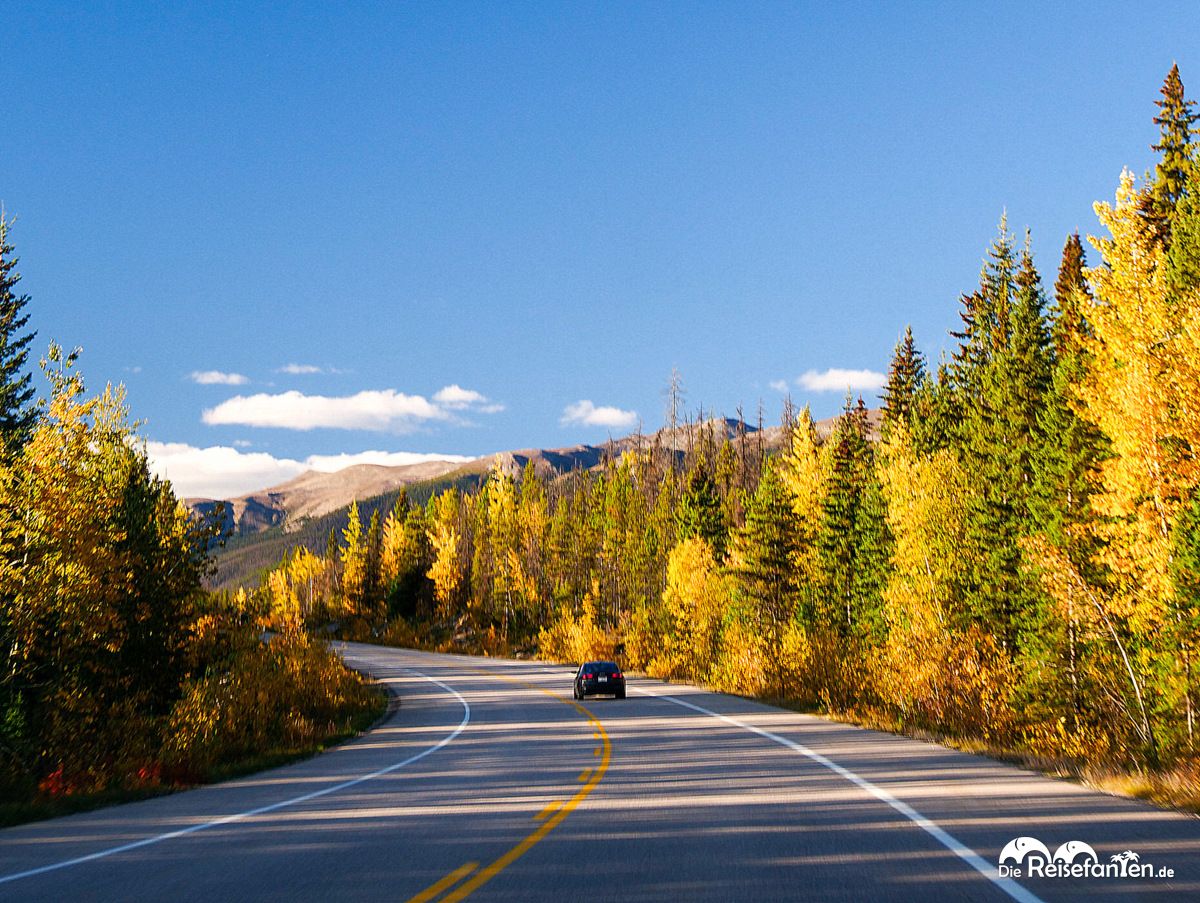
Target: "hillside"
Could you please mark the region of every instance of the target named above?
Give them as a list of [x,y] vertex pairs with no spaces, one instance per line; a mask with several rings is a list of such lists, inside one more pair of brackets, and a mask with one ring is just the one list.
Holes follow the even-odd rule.
[[[430,461],[400,466],[364,464],[352,466],[332,473],[309,471],[283,484],[226,501],[228,522],[234,534],[240,536],[258,533],[273,527],[295,530],[306,519],[316,518],[345,507],[351,500],[370,498],[397,491],[401,487],[437,479],[461,466],[459,462]],[[191,498],[184,501],[194,512],[207,513],[215,508],[220,500]]]
[[[494,468],[517,478],[530,463],[541,478],[600,467],[606,456],[618,457],[631,449],[646,449],[656,445],[682,453],[701,439],[703,429],[712,429],[713,435],[735,440],[744,429],[747,438],[769,455],[781,450],[786,432],[779,426],[759,430],[731,418],[717,418],[701,424],[688,424],[647,435],[629,435],[598,446],[583,444],[553,449],[522,449],[485,456],[466,463],[434,462],[398,467],[359,465],[331,474],[309,472],[285,484],[229,501],[234,533],[217,555],[218,574],[209,582],[214,590],[256,586],[262,574],[279,563],[291,547],[303,546],[319,554],[325,550],[331,530],[339,537],[348,520],[348,506],[356,500],[364,523],[377,509],[383,517],[394,505],[401,487],[405,487],[411,500],[419,505],[446,489],[472,490],[480,485]],[[829,418],[815,423],[819,441],[829,436],[838,418]],[[215,500],[187,500],[194,511],[210,510]],[[869,412],[872,437],[878,437],[879,411]]]

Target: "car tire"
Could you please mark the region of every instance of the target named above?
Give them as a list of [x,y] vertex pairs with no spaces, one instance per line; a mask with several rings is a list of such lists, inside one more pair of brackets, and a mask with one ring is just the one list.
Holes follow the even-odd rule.
[[626,693],[625,689],[620,689],[616,694],[616,699],[626,699]]

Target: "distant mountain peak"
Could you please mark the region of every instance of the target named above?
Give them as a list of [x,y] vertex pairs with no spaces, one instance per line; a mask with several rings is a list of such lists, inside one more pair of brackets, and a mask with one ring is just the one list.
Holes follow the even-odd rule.
[[[542,479],[576,470],[590,470],[601,466],[608,456],[618,460],[625,452],[662,448],[683,455],[710,436],[717,441],[745,438],[769,453],[779,450],[786,438],[783,427],[775,426],[762,429],[736,418],[714,417],[697,422],[685,422],[647,434],[635,433],[596,445],[582,444],[550,449],[529,448],[499,452],[466,462],[431,461],[399,466],[362,463],[332,473],[310,470],[282,484],[226,500],[231,525],[238,534],[256,533],[276,526],[293,527],[308,518],[315,518],[339,510],[355,500],[363,501],[395,491],[402,486],[453,477],[482,477],[494,470],[517,479],[530,464]],[[218,501],[210,499],[188,499],[187,503],[194,511],[211,511]],[[837,417],[816,422],[817,438],[824,439],[833,430]],[[869,423],[874,438],[878,434],[879,411],[869,412]]]

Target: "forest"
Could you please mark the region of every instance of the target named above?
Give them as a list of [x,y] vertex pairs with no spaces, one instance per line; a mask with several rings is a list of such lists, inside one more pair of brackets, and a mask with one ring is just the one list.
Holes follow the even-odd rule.
[[951,354],[931,362],[905,329],[891,359],[878,428],[863,399],[848,398],[833,434],[818,438],[808,409],[784,408],[782,447],[773,453],[747,429],[728,431],[725,421],[686,416],[673,380],[667,430],[596,469],[562,474],[491,475],[477,490],[450,489],[417,506],[402,494],[393,509],[363,519],[356,505],[342,534],[330,533],[325,551],[297,546],[253,593],[234,599],[283,629],[337,625],[344,633],[404,645],[571,660],[610,655],[653,677],[688,680],[897,730],[924,732],[1052,761],[1178,772],[1195,789],[1200,697],[1200,382],[1200,182],[1194,110],[1175,67],[1157,99],[1157,166],[1141,178],[1121,173],[1113,201],[1095,204],[1100,237],[1067,236],[1052,284],[1036,266],[1030,235],[1014,236],[1003,219],[984,261],[978,285],[961,296]]
[[144,447],[129,419],[123,390],[111,387],[88,396],[76,353],[51,344],[41,366],[50,391],[38,399],[27,363],[34,336],[10,237],[11,222],[0,215],[0,825],[196,783],[310,752],[371,722],[383,709],[382,699],[324,646],[297,632],[264,635],[264,623],[203,588],[220,532],[215,522],[192,518],[168,483],[151,475]]

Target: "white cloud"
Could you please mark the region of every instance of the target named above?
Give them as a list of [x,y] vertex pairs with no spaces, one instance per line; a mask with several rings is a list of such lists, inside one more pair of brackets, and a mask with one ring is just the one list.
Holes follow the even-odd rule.
[[832,368],[822,372],[810,370],[798,378],[797,384],[807,390],[817,392],[835,392],[876,390],[882,388],[887,380],[884,374],[869,370],[856,370]]
[[495,413],[505,410],[502,404],[491,403],[489,399],[481,393],[453,384],[440,389],[433,397],[433,401],[447,410],[459,410],[472,409],[481,413]]
[[171,481],[177,495],[183,497],[230,498],[286,481],[304,472],[308,468],[299,461],[278,458],[266,453],[246,453],[230,447],[216,446],[203,449],[180,443],[166,443],[149,441],[146,447],[152,472]]
[[353,429],[401,433],[413,431],[425,422],[451,419],[449,413],[420,395],[408,395],[390,389],[379,391],[364,391],[351,396],[334,397],[304,394],[295,390],[277,394],[262,393],[251,396],[236,396],[202,413],[203,422],[210,425],[237,425],[257,427],[271,427],[305,431],[317,428]]
[[770,388],[780,393],[787,393],[789,389],[789,385],[786,380],[776,380],[769,383]]
[[582,400],[566,406],[559,423],[564,426],[573,424],[614,428],[630,428],[637,422],[638,416],[635,411],[628,411],[610,406],[596,406],[591,400]]
[[403,452],[366,451],[357,454],[313,455],[302,461],[276,457],[264,452],[249,453],[222,446],[200,448],[181,443],[168,443],[147,441],[147,452],[152,473],[171,480],[177,496],[184,497],[232,498],[283,483],[309,470],[334,472],[356,464],[369,463],[397,466],[439,460],[463,462],[473,460],[465,456]]
[[306,375],[319,374],[324,372],[322,368],[316,365],[306,364],[290,363],[280,368],[276,372],[294,375]]
[[194,371],[190,374],[190,378],[194,383],[202,385],[244,385],[250,381],[247,376],[237,373],[229,373],[213,370],[208,371]]
[[206,424],[280,428],[305,431],[318,428],[364,430],[398,433],[412,432],[431,422],[464,423],[458,412],[495,413],[504,409],[503,405],[492,403],[480,393],[453,385],[439,390],[431,400],[419,395],[409,395],[392,389],[364,391],[350,396],[307,395],[295,390],[275,394],[261,393],[250,396],[236,396],[203,412],[202,419]]

